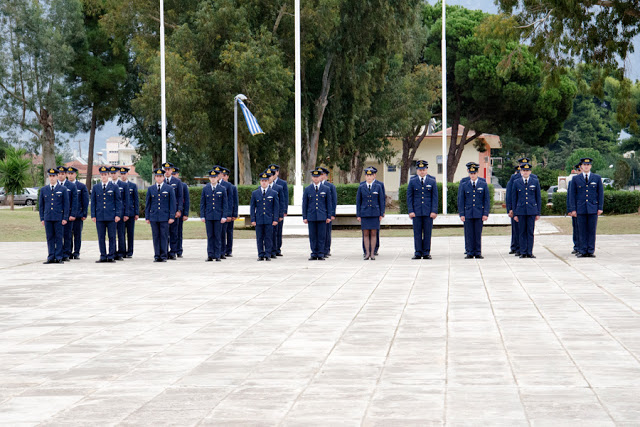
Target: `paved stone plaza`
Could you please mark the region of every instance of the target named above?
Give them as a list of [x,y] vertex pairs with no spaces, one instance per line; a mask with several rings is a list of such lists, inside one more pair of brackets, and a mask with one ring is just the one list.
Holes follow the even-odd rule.
[[135,258],[114,264],[97,264],[97,242],[85,242],[81,260],[59,265],[42,265],[47,250],[44,243],[0,243],[0,423],[4,425],[91,426],[114,425],[149,426],[172,425],[394,426],[451,425],[640,425],[640,241],[637,236],[598,236],[596,259],[577,259],[570,255],[570,236],[550,235],[536,237],[535,259],[517,259],[508,254],[508,237],[485,237],[484,260],[463,260],[463,237],[434,238],[431,260],[412,261],[411,238],[384,238],[377,261],[362,261],[358,239],[336,239],[331,260],[308,263],[308,242],[304,239],[285,239],[285,257],[269,263],[257,262],[254,240],[236,240],[235,257],[220,263],[205,263],[205,241],[185,241],[185,259],[152,264],[151,241],[136,241]]

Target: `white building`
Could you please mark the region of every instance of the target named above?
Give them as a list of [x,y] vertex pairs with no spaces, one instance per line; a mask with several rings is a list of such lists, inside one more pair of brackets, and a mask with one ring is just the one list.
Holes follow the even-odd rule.
[[135,148],[130,143],[130,139],[120,136],[115,136],[107,139],[106,143],[107,159],[106,158],[107,164],[117,166],[132,165],[136,160],[137,156]]

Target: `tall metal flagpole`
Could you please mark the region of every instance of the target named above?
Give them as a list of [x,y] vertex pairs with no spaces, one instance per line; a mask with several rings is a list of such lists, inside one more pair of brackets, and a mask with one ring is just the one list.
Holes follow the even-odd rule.
[[441,43],[442,65],[442,152],[443,174],[443,199],[442,203],[443,209],[443,214],[447,215],[447,156],[448,152],[447,147],[447,135],[446,131],[447,125],[447,98],[446,55],[446,0],[442,0],[442,39]]
[[161,111],[162,145],[162,163],[167,162],[166,153],[167,149],[166,132],[166,100],[165,89],[166,91],[165,82],[165,39],[164,16],[164,8],[163,4],[164,0],[160,0],[160,51],[161,59],[160,57],[161,67]]
[[302,176],[301,145],[302,136],[301,123],[301,71],[300,30],[300,0],[294,0],[294,12],[295,16],[294,21],[295,43],[295,170],[294,205],[298,206],[302,206],[302,195],[303,191]]
[[234,97],[234,184],[239,186],[238,175],[239,177],[238,164],[238,139],[237,126],[238,110],[237,112],[238,106],[238,99],[245,101],[247,98],[244,94],[239,94]]

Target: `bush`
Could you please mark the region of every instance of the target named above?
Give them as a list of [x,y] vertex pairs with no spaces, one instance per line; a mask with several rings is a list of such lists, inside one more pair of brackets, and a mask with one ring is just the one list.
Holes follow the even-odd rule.
[[[459,183],[448,183],[447,188],[448,189],[447,196],[447,210],[450,215],[458,212],[457,201]],[[403,214],[408,214],[406,195],[408,184],[405,184],[400,187],[399,191],[400,213]],[[437,185],[439,197],[438,213],[443,213],[442,198],[442,183],[438,181]],[[490,194],[490,205],[493,210],[495,190],[493,185],[488,185]]]
[[357,192],[360,184],[336,184],[338,203],[340,205],[356,205],[356,200]]
[[[640,207],[640,192],[622,191],[606,191],[604,194],[604,214],[621,214],[636,213]],[[566,212],[566,202],[567,192],[555,193],[553,197],[553,213],[560,215],[564,215]]]
[[553,215],[553,210],[552,206],[547,206],[548,200],[548,193],[542,189],[541,194],[541,215],[544,216]]

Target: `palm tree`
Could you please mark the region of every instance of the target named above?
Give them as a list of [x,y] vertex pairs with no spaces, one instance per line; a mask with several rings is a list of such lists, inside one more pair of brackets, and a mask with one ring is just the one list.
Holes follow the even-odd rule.
[[14,147],[9,147],[6,151],[4,160],[0,161],[0,186],[3,186],[13,211],[14,207],[14,195],[22,193],[27,184],[29,177],[28,172],[31,165],[31,160],[25,156],[27,152],[23,149],[17,149]]

